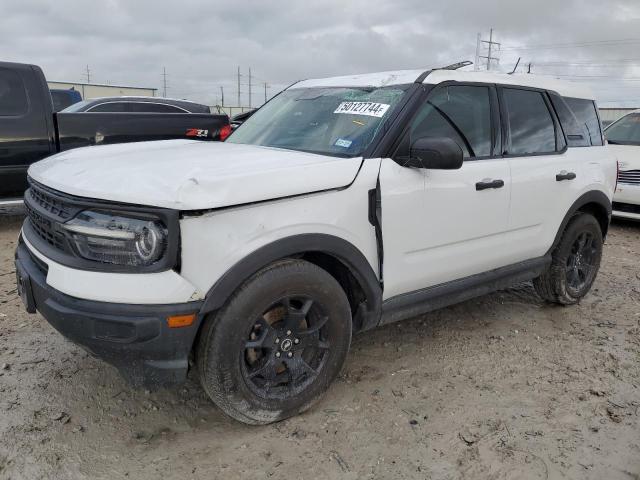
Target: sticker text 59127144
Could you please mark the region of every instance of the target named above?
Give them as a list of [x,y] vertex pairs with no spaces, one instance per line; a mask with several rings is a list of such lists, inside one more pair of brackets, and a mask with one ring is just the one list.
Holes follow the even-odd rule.
[[340,114],[344,114],[363,115],[382,118],[391,105],[387,104],[377,103],[371,102],[342,102],[333,113]]

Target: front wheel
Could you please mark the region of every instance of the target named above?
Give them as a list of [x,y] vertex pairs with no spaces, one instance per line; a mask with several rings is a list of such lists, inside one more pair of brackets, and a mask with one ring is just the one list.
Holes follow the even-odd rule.
[[350,345],[351,335],[351,315],[349,303],[341,286],[329,273],[313,264],[300,260],[284,260],[262,270],[246,281],[218,314],[207,319],[201,334],[197,350],[197,361],[202,386],[215,404],[231,417],[248,424],[268,424],[305,411],[319,398],[342,368]]
[[533,281],[535,289],[542,298],[550,302],[565,305],[575,304],[588,293],[598,273],[603,249],[603,238],[600,224],[592,215],[585,213],[580,213],[570,220],[559,243],[552,253],[552,263],[548,270]]

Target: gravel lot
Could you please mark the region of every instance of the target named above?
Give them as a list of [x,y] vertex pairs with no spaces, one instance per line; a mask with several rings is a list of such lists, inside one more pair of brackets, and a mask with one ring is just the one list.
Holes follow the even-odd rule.
[[389,326],[355,337],[345,370],[322,401],[307,414],[268,427],[247,427],[226,418],[207,399],[194,377],[177,389],[152,392],[131,389],[110,366],[92,358],[55,332],[39,315],[26,315],[15,290],[13,254],[20,224],[19,217],[0,217],[0,479],[80,478],[132,479],[260,479],[264,478],[419,479],[640,479],[640,224],[615,223],[607,240],[602,268],[592,292],[580,305],[566,308],[543,305],[529,283],[398,324]]

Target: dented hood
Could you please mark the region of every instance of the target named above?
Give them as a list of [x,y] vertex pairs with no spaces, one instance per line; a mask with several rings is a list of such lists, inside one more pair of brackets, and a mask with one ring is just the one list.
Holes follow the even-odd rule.
[[61,153],[34,164],[29,169],[29,177],[51,188],[74,195],[120,202],[185,210],[209,209],[278,198],[347,186],[353,181],[362,162],[361,158],[341,158],[251,145],[183,140],[161,141],[86,147]]

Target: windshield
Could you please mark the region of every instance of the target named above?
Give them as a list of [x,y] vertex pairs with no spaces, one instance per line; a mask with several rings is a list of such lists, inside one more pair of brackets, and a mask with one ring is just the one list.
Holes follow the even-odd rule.
[[613,144],[617,144],[640,145],[640,113],[633,113],[626,116],[609,126],[605,131],[606,140]]
[[375,137],[385,118],[389,116],[404,94],[406,87],[396,86],[380,88],[310,88],[286,90],[262,107],[235,131],[226,142],[282,148],[341,157],[355,157],[361,155]]
[[93,102],[93,100],[85,100],[78,102],[62,110],[62,112],[68,113],[79,112],[84,111],[87,106]]

